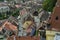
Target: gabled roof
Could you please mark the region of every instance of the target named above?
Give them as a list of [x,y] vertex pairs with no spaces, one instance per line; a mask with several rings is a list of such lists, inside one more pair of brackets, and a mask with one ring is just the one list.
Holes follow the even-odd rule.
[[1,27],[0,26],[0,31],[2,31],[2,29],[6,28],[8,30],[14,31],[18,30],[17,27],[18,26],[16,26],[11,23],[7,21],[6,22],[5,21]]
[[8,21],[12,23],[13,24],[14,24],[18,25],[18,21],[15,17],[11,16],[8,18]]
[[55,30],[60,31],[60,0],[57,0],[57,2],[52,14],[51,15],[51,19],[49,21],[50,25],[51,23],[51,28],[53,28]]
[[2,25],[8,30],[12,30],[13,31],[17,30],[17,26],[14,25],[7,21]]

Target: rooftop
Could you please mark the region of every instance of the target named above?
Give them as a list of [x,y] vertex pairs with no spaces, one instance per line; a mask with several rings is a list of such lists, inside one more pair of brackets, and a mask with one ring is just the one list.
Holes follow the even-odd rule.
[[50,23],[52,28],[54,28],[54,30],[57,29],[55,30],[60,31],[60,0],[58,0],[56,5],[54,9],[52,14],[51,15],[51,19],[49,21]]

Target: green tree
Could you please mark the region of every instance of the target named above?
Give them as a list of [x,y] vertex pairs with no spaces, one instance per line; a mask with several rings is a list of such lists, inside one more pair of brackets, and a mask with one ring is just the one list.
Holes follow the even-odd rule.
[[58,0],[44,0],[43,5],[43,9],[47,11],[52,12],[55,5],[57,1]]
[[12,13],[13,14],[11,15],[15,17],[19,15],[19,9],[15,9]]
[[5,0],[0,0],[2,2]]
[[13,1],[11,0],[5,0],[8,1]]

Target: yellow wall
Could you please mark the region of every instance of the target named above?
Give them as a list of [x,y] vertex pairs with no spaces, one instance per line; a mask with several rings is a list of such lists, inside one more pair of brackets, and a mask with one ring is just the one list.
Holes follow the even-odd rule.
[[60,34],[60,32],[53,31],[47,30],[46,31],[46,40],[54,40],[55,34],[58,33]]

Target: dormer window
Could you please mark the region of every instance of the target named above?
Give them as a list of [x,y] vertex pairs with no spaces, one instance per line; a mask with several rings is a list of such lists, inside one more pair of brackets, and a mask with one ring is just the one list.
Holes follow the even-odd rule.
[[55,19],[58,20],[59,19],[57,15]]

